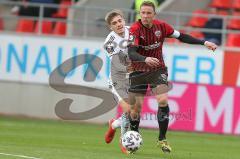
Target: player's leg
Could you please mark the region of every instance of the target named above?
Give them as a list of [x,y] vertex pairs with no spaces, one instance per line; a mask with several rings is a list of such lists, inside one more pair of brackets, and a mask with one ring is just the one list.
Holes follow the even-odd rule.
[[125,101],[129,100],[127,99],[123,100],[122,99],[119,103],[123,111],[122,115],[121,116],[121,126],[120,124],[121,130],[121,137],[128,131],[129,125],[129,120],[128,116],[130,108],[129,104]]
[[159,127],[158,145],[160,146],[163,152],[171,152],[171,148],[167,141],[166,135],[167,133],[169,121],[169,110],[167,94],[160,94],[162,95],[157,95],[157,100],[159,105],[158,108],[157,116]]
[[105,134],[105,142],[110,144],[113,139],[115,135],[116,130],[117,128],[121,128],[121,136],[127,132],[129,126],[128,113],[122,113],[122,114],[119,118],[115,119],[114,118],[110,120],[109,121],[109,126],[107,132]]
[[135,102],[131,104],[131,108],[129,116],[130,128],[131,130],[139,132],[140,116],[142,104],[143,104],[144,96],[143,94],[132,93],[133,97],[134,95],[135,101]]
[[[122,128],[120,129],[124,128],[126,129],[128,127],[129,121],[127,117],[128,116],[127,114],[129,113],[127,113],[129,109],[128,107],[129,107],[127,103],[125,101],[121,100],[118,105],[122,106],[123,113],[122,114],[119,118],[115,119],[111,119],[109,122],[109,125],[110,129],[114,129],[114,130],[118,128]],[[123,130],[123,133],[127,131],[125,130]]]
[[[129,123],[130,125],[128,116],[129,112],[129,105],[127,105],[128,109],[125,109],[124,104],[122,108],[123,112],[121,116],[121,135],[119,141],[119,145],[122,153],[127,154],[131,153],[128,151],[127,150],[122,144],[122,138],[124,134],[128,131],[129,125]],[[125,99],[124,102],[126,102]],[[122,100],[121,103],[123,102]]]
[[144,97],[145,94],[147,89],[147,85],[145,79],[145,73],[143,72],[135,71],[137,72],[132,72],[129,77],[129,82],[130,86],[129,91],[129,102],[131,106],[131,110],[129,116],[130,125],[130,129],[134,131],[139,131],[140,117],[141,108],[143,103]]
[[121,117],[117,118],[119,119],[113,119],[109,120],[108,124],[109,124],[107,132],[105,134],[105,141],[107,144],[112,142],[113,139],[115,135],[116,129],[120,127],[121,125]]
[[116,129],[121,127],[122,119],[121,115],[120,117],[119,117],[116,119],[111,119],[110,122],[112,120],[114,122],[111,122],[111,127],[112,129]]
[[164,69],[160,69],[155,72],[150,74],[149,76],[152,81],[151,80],[151,84],[156,85],[158,86],[154,88],[153,87],[152,91],[156,97],[158,103],[157,120],[158,118],[159,130],[158,143],[163,151],[164,152],[171,152],[171,148],[168,144],[166,139],[167,129],[168,131],[169,117],[169,112],[168,99],[167,92],[171,89],[171,85],[168,83],[167,78],[167,68],[162,68]]
[[[130,153],[124,146],[123,148],[122,141],[122,136],[128,131],[129,125],[129,120],[128,116],[130,109],[128,98],[128,93],[127,89],[128,85],[125,85],[124,86],[124,81],[122,81],[123,86],[122,89],[118,89],[117,91],[118,91],[119,96],[121,96],[119,103],[119,105],[122,109],[123,112],[121,116],[121,135],[119,141],[119,145],[122,152],[122,153],[126,154],[129,154]],[[125,82],[126,83],[128,84],[128,82]]]
[[114,88],[116,92],[115,93],[119,101],[119,105],[121,108],[123,112],[123,114],[121,116],[121,136],[123,136],[127,131],[129,127],[129,120],[128,116],[130,109],[129,101],[128,97],[128,93],[129,83],[127,77],[126,79],[119,81],[118,82],[118,86],[117,84]]
[[116,120],[112,119],[110,120],[109,124],[109,128],[106,134],[105,135],[105,141],[106,143],[110,143],[113,139],[116,131],[116,129],[120,127],[121,129],[121,134],[119,142],[120,150],[121,148],[122,153],[127,154],[131,153],[127,151],[125,147],[122,146],[121,137],[128,131],[129,125],[128,114],[127,112],[123,112],[121,116],[117,119]]
[[106,143],[110,143],[113,139],[117,128],[121,127],[121,137],[127,130],[129,125],[128,114],[130,108],[129,107],[127,97],[128,99],[128,94],[126,86],[128,80],[124,80],[122,81],[114,82],[116,86],[112,87],[112,91],[114,95],[114,97],[118,104],[122,109],[123,113],[117,120],[112,119],[109,123],[109,128],[106,134],[105,135],[105,139]]
[[[111,143],[115,135],[116,129],[120,127],[121,125],[121,118],[120,116],[117,120],[113,118],[114,119],[109,120],[109,123],[108,121],[109,126],[107,132],[105,134],[105,142],[107,143]],[[121,99],[119,95],[118,95],[116,90],[113,85],[111,81],[111,84],[108,86],[112,89],[113,97],[115,100],[117,105],[119,105],[119,100]]]
[[159,104],[158,109],[157,115],[159,126],[159,140],[163,140],[166,139],[166,135],[168,127],[169,119],[169,109],[167,97],[167,94],[161,94],[163,95],[158,95],[157,98],[158,106]]

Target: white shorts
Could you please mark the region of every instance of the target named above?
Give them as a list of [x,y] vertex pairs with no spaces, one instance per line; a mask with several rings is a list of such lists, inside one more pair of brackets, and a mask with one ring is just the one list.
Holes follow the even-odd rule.
[[112,81],[111,87],[112,91],[112,92],[114,95],[115,100],[118,102],[124,99],[128,98],[129,81],[129,80],[130,79],[124,79],[126,80]]

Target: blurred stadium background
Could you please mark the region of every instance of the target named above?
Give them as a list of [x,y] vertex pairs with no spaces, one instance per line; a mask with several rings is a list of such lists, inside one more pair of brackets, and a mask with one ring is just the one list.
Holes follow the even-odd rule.
[[[97,90],[108,94],[107,80],[110,69],[110,62],[103,49],[103,42],[109,31],[104,21],[105,14],[113,8],[123,9],[128,25],[135,21],[135,11],[132,7],[134,0],[111,1],[107,0],[60,0],[54,5],[44,0],[36,2],[0,0],[0,124],[1,128],[0,135],[0,158],[5,159],[17,158],[48,159],[103,158],[107,159],[118,158],[140,158],[203,159],[239,159],[240,141],[239,137],[240,131],[240,18],[240,0],[168,0],[162,1],[157,10],[157,17],[171,24],[177,29],[202,39],[212,40],[221,46],[213,53],[202,46],[192,46],[180,43],[173,39],[167,39],[164,45],[164,55],[169,71],[169,79],[173,84],[173,88],[169,93],[169,101],[171,112],[169,139],[174,151],[167,155],[158,150],[155,145],[157,123],[155,115],[156,108],[156,101],[152,98],[145,98],[142,114],[141,123],[144,144],[137,154],[132,156],[124,156],[118,147],[118,139],[111,145],[105,145],[103,136],[109,119],[119,116],[121,110],[116,107],[98,107],[103,100],[112,100],[111,92],[101,99],[101,95],[96,95]],[[70,88],[83,89],[79,86],[87,86],[95,89],[80,93],[68,90],[62,91],[52,88],[49,84],[50,73],[66,60],[77,55],[83,55],[86,63],[71,71],[65,79],[65,87]],[[56,103],[67,98],[73,100],[68,112],[63,109],[56,109]],[[95,66],[90,64],[96,60],[88,55],[95,55],[104,61],[98,75]],[[37,8],[37,14],[21,15],[18,10],[31,6]],[[88,67],[91,75],[97,75],[96,80],[84,80],[85,74]],[[95,109],[96,107],[100,109],[90,116],[84,112]],[[44,15],[48,9],[52,10],[50,15]],[[61,87],[63,83],[56,83]]]

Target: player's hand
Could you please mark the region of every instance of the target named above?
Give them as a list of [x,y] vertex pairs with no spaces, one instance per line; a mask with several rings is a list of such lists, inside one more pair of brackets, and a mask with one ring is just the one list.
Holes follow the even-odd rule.
[[215,51],[218,46],[214,43],[213,42],[205,41],[204,45],[209,49],[213,51]]
[[159,60],[156,58],[152,57],[148,57],[145,59],[145,63],[151,67],[158,67],[160,64]]
[[130,73],[134,71],[134,69],[130,63],[126,68],[128,73]]

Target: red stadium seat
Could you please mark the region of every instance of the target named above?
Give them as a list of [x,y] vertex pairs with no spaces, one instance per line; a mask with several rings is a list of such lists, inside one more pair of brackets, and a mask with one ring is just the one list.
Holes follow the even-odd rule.
[[19,19],[17,24],[16,31],[17,32],[29,32],[30,33],[34,31],[34,20],[24,19]]
[[[46,34],[51,34],[53,30],[53,23],[50,21],[42,21],[41,32],[41,33]],[[35,33],[38,33],[39,32],[39,28],[40,24],[38,21],[35,28]]]
[[240,9],[240,0],[233,0],[232,7],[232,8],[236,9]]
[[215,13],[220,16],[225,16],[229,15],[228,11],[224,10],[220,10]]
[[236,29],[240,30],[240,12],[235,12],[234,11],[233,16],[236,16],[238,18],[234,18],[230,19],[230,21],[228,23],[227,27],[230,29]]
[[66,33],[66,23],[64,22],[56,22],[53,32],[53,34],[58,35],[65,35]]
[[4,30],[4,25],[3,20],[4,19],[0,18],[0,31],[3,30]]
[[218,8],[228,9],[232,7],[232,0],[212,0],[211,4],[210,5],[211,7]]
[[68,1],[64,0],[66,1],[61,1],[59,8],[56,14],[55,14],[51,17],[58,18],[66,18],[68,15],[68,7],[71,6],[71,1]]
[[240,34],[228,34],[226,46],[231,47],[240,47]]
[[203,39],[204,39],[204,34],[201,32],[197,31],[193,31],[189,33],[190,35],[196,38]]
[[196,14],[208,14],[208,12],[203,10],[197,10],[193,12],[193,15],[187,25],[189,26],[196,27],[204,27],[205,23],[209,20],[208,19],[207,17],[204,17]]

